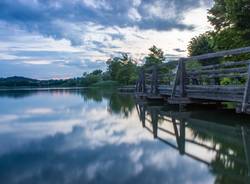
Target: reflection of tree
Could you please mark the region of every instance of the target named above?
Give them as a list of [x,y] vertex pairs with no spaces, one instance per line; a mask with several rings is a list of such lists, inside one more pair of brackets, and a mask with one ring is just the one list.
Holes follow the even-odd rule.
[[[238,183],[247,183],[250,178],[249,172],[250,166],[250,130],[248,125],[240,123],[244,120],[241,116],[234,116],[229,113],[219,113],[211,112],[211,116],[208,111],[204,113],[194,112],[186,113],[182,112],[164,111],[160,107],[152,106],[145,106],[144,104],[140,104],[137,108],[139,113],[140,120],[146,119],[141,117],[142,116],[141,109],[146,109],[146,113],[142,114],[149,114],[151,118],[147,119],[151,125],[150,129],[146,122],[142,122],[144,127],[152,133],[154,137],[165,143],[175,149],[179,150],[180,154],[184,154],[209,166],[212,173],[216,176],[215,183],[219,184]],[[192,144],[215,154],[212,160],[208,162],[199,156],[201,156],[198,152],[192,153],[188,153],[185,149],[185,144]],[[176,145],[162,138],[162,134],[157,133],[160,131],[176,138]],[[162,120],[164,123],[171,123],[173,128],[171,129],[164,129],[162,125]],[[185,134],[185,129],[189,129],[192,133],[188,138]],[[161,120],[161,123],[158,121]]]
[[30,96],[35,94],[38,92],[35,90],[3,90],[1,91],[0,89],[0,97],[16,98],[22,98]]
[[81,95],[85,101],[92,100],[96,102],[102,102],[103,98],[107,97],[108,98],[110,96],[108,92],[107,94],[107,91],[98,89],[93,89],[95,88],[92,89],[91,88],[82,90],[81,91],[80,93]]
[[110,113],[121,114],[125,117],[128,117],[131,113],[135,105],[134,102],[133,97],[130,95],[120,94],[115,91],[116,90],[109,89],[91,88],[77,89],[71,88],[73,89],[67,88],[57,89],[49,88],[45,88],[43,89],[38,89],[16,90],[4,90],[0,91],[0,97],[18,98],[22,98],[37,94],[38,93],[47,93],[55,95],[60,94],[68,94],[77,95],[81,96],[84,100],[86,103],[88,100],[92,100],[95,102],[102,102],[104,99],[108,101],[108,110]]
[[239,129],[233,127],[231,130],[227,127],[219,126],[216,124],[211,123],[211,125],[207,126],[203,124],[200,126],[195,123],[190,122],[188,125],[192,129],[194,136],[204,141],[212,143],[212,147],[217,147],[218,149],[216,154],[211,163],[211,170],[216,176],[216,183],[244,183],[243,177],[247,177],[248,170],[245,155],[244,144],[243,146],[242,140]]
[[127,95],[115,93],[112,93],[112,94],[109,101],[109,106],[108,110],[110,113],[121,114],[125,117],[128,117],[131,113],[135,105],[133,98],[131,95]]
[[77,94],[79,93],[79,89],[61,88],[37,88],[31,89],[26,88],[28,89],[22,89],[4,90],[0,90],[0,97],[18,98],[22,98],[42,93],[57,94],[68,94],[73,93]]
[[91,88],[93,89],[88,89],[81,91],[81,95],[84,99],[86,101],[90,100],[94,100],[96,102],[100,102],[104,99],[108,100],[108,111],[111,113],[117,114],[121,114],[125,117],[128,117],[131,113],[135,105],[134,102],[133,97],[130,95],[122,94],[118,93],[114,90],[109,90],[111,89],[105,90],[106,89]]

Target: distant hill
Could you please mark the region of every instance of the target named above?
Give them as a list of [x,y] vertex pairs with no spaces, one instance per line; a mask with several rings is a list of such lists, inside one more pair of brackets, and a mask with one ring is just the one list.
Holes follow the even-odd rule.
[[76,86],[76,84],[75,80],[78,80],[76,79],[58,80],[40,80],[34,79],[18,76],[12,76],[14,77],[0,78],[0,88],[4,88],[23,87],[61,87]]
[[10,87],[27,86],[35,87],[39,86],[40,82],[39,80],[32,79],[23,77],[15,76],[11,77],[5,78],[0,78],[0,87]]

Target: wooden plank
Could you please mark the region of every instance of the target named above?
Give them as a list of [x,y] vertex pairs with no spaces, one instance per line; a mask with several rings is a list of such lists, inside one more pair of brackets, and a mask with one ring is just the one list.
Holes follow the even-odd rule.
[[163,100],[164,98],[162,96],[158,95],[147,95],[146,98],[150,100]]
[[223,91],[228,92],[234,91],[239,92],[244,92],[245,87],[243,86],[222,86],[214,85],[208,86],[210,85],[204,86],[188,85],[187,87],[187,91],[193,91],[197,90],[211,92]]
[[188,94],[204,93],[205,94],[214,94],[221,95],[226,94],[224,95],[233,94],[237,94],[242,95],[244,94],[244,90],[239,90],[231,91],[222,89],[220,90],[187,90]]
[[229,61],[221,64],[217,64],[206,66],[202,66],[200,69],[202,70],[213,69],[225,67],[230,67],[242,65],[248,65],[250,64],[250,60],[245,60],[243,61]]
[[[217,78],[221,78],[225,77],[230,78],[239,78],[246,77],[248,73],[239,73],[235,74],[211,74],[206,76],[202,76],[209,79]],[[194,78],[198,80],[197,77],[198,76],[187,76],[187,79],[192,79]]]
[[216,101],[220,101],[224,102],[222,101],[235,102],[241,102],[243,98],[243,95],[233,95],[235,96],[223,94],[223,95],[210,94],[208,92],[207,94],[201,93],[189,93],[188,96],[190,98],[196,99],[200,99],[203,100],[203,99]]
[[210,53],[197,56],[189,57],[190,58],[185,58],[185,61],[199,60],[203,60],[213,58],[223,57],[225,56],[236,55],[240,54],[249,53],[250,51],[250,47],[244,47],[246,48],[231,49],[233,50],[222,51],[214,53]]
[[238,89],[236,88],[244,89],[246,88],[242,85],[236,85],[238,86],[234,85],[219,85],[221,86],[215,85],[205,85],[207,86],[199,85],[187,85],[187,88],[190,89],[212,89],[216,88],[214,89],[221,88],[231,90]]
[[191,72],[187,72],[187,75],[190,76],[204,75],[211,74],[219,74],[234,73],[243,73],[247,72],[247,67],[242,67],[238,68],[234,68],[226,69],[210,70],[204,70]]
[[173,98],[169,98],[168,101],[169,104],[189,104],[194,102],[189,98],[185,97],[175,97]]

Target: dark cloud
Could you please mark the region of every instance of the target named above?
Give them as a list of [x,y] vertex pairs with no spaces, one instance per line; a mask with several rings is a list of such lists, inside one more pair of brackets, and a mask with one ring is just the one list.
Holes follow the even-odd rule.
[[[81,34],[84,34],[86,23],[92,23],[106,27],[112,26],[127,27],[131,27],[135,26],[141,29],[168,30],[175,28],[180,30],[193,29],[192,25],[183,24],[181,21],[186,12],[191,9],[199,7],[201,3],[206,4],[212,3],[211,1],[203,0],[142,0],[141,2],[137,0],[126,0],[122,1],[112,0],[105,0],[101,1],[93,0],[89,0],[84,5],[83,0],[76,0],[62,1],[56,0],[52,1],[48,0],[18,0],[14,1],[6,0],[0,0],[0,20],[17,25],[26,30],[39,33],[45,36],[53,37],[55,39],[60,39],[65,38],[71,41],[72,45],[79,45],[84,43],[80,38]],[[123,36],[119,34],[112,34],[112,39],[123,39]]]

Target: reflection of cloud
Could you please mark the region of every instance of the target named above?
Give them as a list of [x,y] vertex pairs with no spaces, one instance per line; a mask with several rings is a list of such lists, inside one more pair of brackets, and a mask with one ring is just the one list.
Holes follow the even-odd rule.
[[53,114],[52,113],[54,112],[53,109],[49,108],[36,108],[34,109],[29,109],[25,112],[32,115],[38,114],[39,115]]
[[17,115],[0,115],[0,123],[3,122],[13,121],[19,118],[18,117]]
[[[124,119],[118,115],[112,115],[107,112],[108,101],[104,100],[98,103],[91,101],[82,102],[79,95],[69,95],[65,97],[63,94],[55,96],[50,100],[50,95],[43,94],[42,96],[37,95],[30,98],[24,98],[18,106],[18,102],[13,106],[12,113],[16,113],[17,119],[12,122],[1,122],[0,128],[7,126],[8,130],[0,131],[0,181],[7,184],[36,182],[43,183],[109,183],[169,183],[205,183],[213,178],[206,167],[201,167],[201,164],[189,158],[180,156],[179,153],[164,145],[158,141],[154,141],[151,134],[142,129],[135,108],[128,118]],[[27,111],[31,112],[28,117],[24,116]],[[60,107],[57,106],[60,101]]]
[[[71,132],[64,134],[57,134],[26,145],[13,152],[0,156],[1,171],[0,176],[1,181],[8,183],[25,183],[28,181],[33,181],[37,178],[40,178],[41,182],[52,183],[69,183],[81,181],[83,183],[155,183],[157,180],[157,183],[205,183],[212,180],[206,168],[200,167],[199,163],[194,162],[190,159],[181,156],[170,148],[156,142],[147,141],[143,141],[139,144],[132,144],[128,143],[122,144],[110,144],[95,148],[91,148],[84,143],[91,141],[84,134],[84,129],[80,127],[75,127]],[[79,142],[78,146],[67,149],[63,149],[67,144]],[[6,162],[11,165],[18,165],[18,167],[7,168]],[[132,160],[131,156],[136,156]],[[48,177],[55,175],[57,177]],[[158,160],[152,162],[151,160]],[[139,150],[144,150],[143,152]]]

